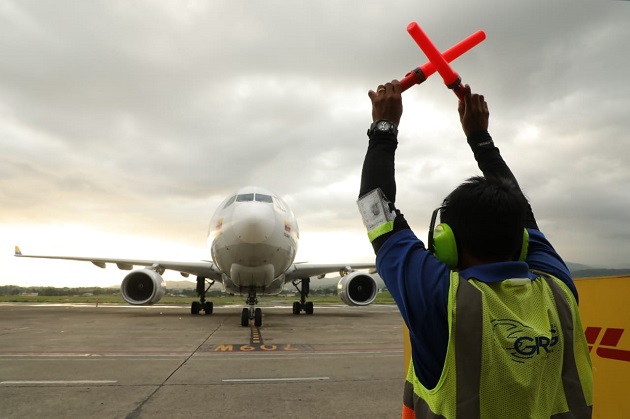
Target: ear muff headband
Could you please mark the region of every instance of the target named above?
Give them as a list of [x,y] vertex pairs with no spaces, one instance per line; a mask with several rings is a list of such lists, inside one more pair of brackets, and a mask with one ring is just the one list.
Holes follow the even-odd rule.
[[527,228],[523,229],[523,242],[521,248],[521,250],[519,256],[518,261],[525,261],[526,257],[527,257],[528,251],[529,235],[527,229],[525,229]]
[[432,214],[430,222],[427,246],[428,251],[433,254],[435,253],[434,244],[434,239],[433,234],[438,213],[441,210],[446,207],[443,204],[442,206],[435,209]]

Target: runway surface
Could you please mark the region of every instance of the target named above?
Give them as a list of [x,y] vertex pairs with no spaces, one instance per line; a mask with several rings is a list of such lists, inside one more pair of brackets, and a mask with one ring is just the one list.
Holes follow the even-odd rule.
[[263,322],[261,328],[240,326],[240,307],[216,307],[212,315],[191,316],[189,306],[161,306],[145,307],[90,305],[4,304],[0,306],[0,418],[44,417],[51,418],[399,418],[401,411],[404,361],[401,318],[395,306],[348,307],[344,306],[316,306],[314,315],[293,315],[290,306],[263,306]]

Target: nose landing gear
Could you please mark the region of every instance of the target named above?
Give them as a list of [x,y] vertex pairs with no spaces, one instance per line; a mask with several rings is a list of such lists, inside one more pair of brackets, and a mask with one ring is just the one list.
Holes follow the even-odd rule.
[[261,308],[243,308],[241,318],[241,326],[245,327],[249,326],[249,323],[253,318],[255,327],[260,327],[262,324],[262,312]]
[[250,320],[254,320],[254,325],[259,328],[262,324],[262,308],[255,308],[255,306],[258,302],[255,291],[250,291],[247,298],[246,302],[250,307],[242,308],[241,321],[241,325],[244,327],[250,326],[249,325]]

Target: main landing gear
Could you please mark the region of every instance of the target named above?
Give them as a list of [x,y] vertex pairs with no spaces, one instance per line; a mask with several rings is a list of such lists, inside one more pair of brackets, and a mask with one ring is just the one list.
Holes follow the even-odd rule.
[[244,327],[250,326],[249,325],[250,320],[254,320],[254,325],[259,328],[262,324],[262,312],[261,308],[255,308],[255,306],[258,302],[255,291],[250,291],[247,298],[246,303],[250,306],[242,309],[241,320],[241,325]]
[[[199,301],[192,302],[191,307],[191,314],[196,315],[202,310],[208,315],[212,314],[213,310],[213,303],[209,301],[206,301],[205,297],[210,288],[215,282],[214,280],[209,280],[203,277],[197,277],[196,290],[199,297]],[[206,283],[208,284],[206,289]]]
[[312,302],[306,302],[306,298],[307,298],[310,291],[310,278],[306,278],[291,282],[300,294],[300,300],[298,303],[297,301],[293,303],[293,315],[299,315],[302,310],[308,315],[312,315],[314,310],[314,306]]

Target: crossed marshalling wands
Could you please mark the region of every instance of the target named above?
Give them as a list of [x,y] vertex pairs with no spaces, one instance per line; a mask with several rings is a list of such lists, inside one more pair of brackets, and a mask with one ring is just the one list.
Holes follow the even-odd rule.
[[423,30],[416,22],[411,22],[407,28],[408,32],[418,45],[430,61],[418,67],[411,71],[400,81],[403,91],[416,84],[420,84],[425,81],[428,77],[437,71],[443,79],[445,84],[449,89],[453,90],[460,100],[463,100],[462,93],[463,86],[459,75],[448,64],[486,39],[486,35],[483,31],[479,30],[442,53],[437,48]]

